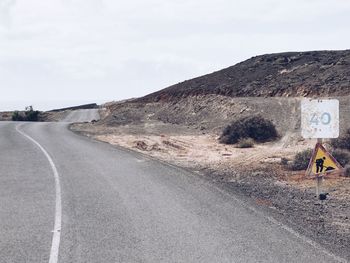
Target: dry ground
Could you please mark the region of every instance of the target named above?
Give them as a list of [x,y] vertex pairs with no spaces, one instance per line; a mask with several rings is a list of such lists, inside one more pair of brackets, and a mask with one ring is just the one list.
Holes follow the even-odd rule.
[[[316,142],[315,140],[306,140],[300,139],[296,144],[289,144],[289,140],[288,136],[277,142],[254,145],[254,148],[238,148],[233,145],[226,145],[218,143],[218,136],[211,134],[190,134],[186,135],[164,134],[118,134],[115,130],[112,134],[106,134],[94,135],[95,139],[144,153],[161,160],[173,163],[180,166],[195,169],[199,169],[206,167],[227,173],[234,170],[244,172],[248,170],[253,171],[266,170],[273,166],[274,168],[278,167],[278,180],[296,188],[305,189],[313,189],[315,186],[315,181],[304,176],[304,171],[294,172],[291,171],[281,164],[282,157],[292,161],[295,154],[303,149],[312,148]],[[331,191],[333,198],[346,199],[350,201],[350,179],[342,177],[326,177],[323,182],[324,191],[328,192]]]

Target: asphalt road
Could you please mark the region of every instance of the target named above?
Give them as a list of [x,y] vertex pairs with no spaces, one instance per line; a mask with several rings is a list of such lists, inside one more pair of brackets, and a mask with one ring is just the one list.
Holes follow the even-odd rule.
[[98,109],[94,109],[86,110],[82,109],[84,110],[75,110],[70,112],[62,121],[65,122],[88,122],[94,120],[99,120],[100,118],[98,111]]
[[209,262],[338,262],[336,257],[328,253],[313,243],[273,220],[263,212],[258,211],[246,204],[233,194],[223,191],[204,179],[180,169],[148,159],[138,154],[122,150],[75,134],[68,130],[66,123],[25,123],[3,122],[0,126],[0,262],[34,262],[81,262]]

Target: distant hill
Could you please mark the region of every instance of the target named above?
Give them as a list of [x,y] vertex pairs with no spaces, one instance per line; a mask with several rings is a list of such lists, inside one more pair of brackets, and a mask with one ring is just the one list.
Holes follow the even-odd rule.
[[51,110],[48,112],[57,112],[69,110],[73,110],[88,109],[97,109],[99,106],[95,103],[89,103],[91,104],[86,104],[75,106],[63,108]]
[[206,75],[179,83],[136,100],[138,102],[153,102],[177,100],[189,96],[216,94],[232,97],[277,97],[314,96],[327,96],[350,95],[350,50],[343,51],[328,51],[294,52],[272,54],[257,56],[225,69]]

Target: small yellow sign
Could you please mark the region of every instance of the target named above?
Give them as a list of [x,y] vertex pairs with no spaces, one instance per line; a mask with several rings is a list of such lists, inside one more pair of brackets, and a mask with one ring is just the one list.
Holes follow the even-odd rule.
[[308,172],[310,174],[319,175],[327,173],[330,173],[341,170],[342,168],[341,166],[336,160],[322,145],[322,144],[318,143],[315,148],[314,153],[312,157],[309,165]]

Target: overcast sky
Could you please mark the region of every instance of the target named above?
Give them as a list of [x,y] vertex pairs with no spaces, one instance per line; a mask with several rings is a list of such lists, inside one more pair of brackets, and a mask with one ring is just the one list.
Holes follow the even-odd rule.
[[76,103],[109,101],[141,96],[187,79],[215,71],[260,54],[288,51],[350,49],[350,0],[295,0],[291,1],[273,0],[134,0],[126,1],[108,0],[0,0],[0,110],[15,108],[20,109],[29,104],[40,109],[47,109]]

